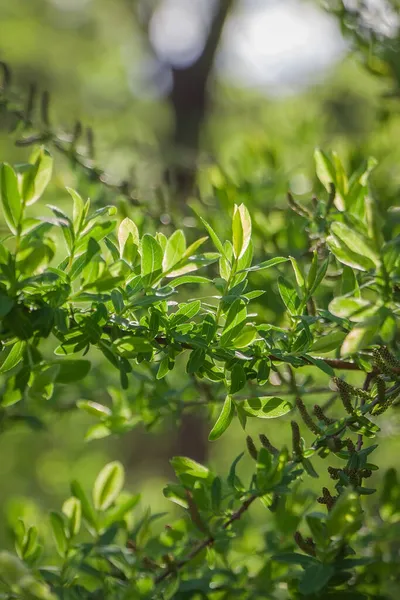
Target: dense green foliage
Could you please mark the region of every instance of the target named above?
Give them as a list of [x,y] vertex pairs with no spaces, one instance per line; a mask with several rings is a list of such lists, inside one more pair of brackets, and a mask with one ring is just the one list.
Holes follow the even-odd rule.
[[[134,519],[138,496],[124,493],[124,468],[118,461],[107,464],[96,479],[90,500],[79,481],[71,482],[71,497],[49,518],[59,560],[47,546],[44,555],[37,528],[19,522],[14,530],[17,556],[4,552],[0,556],[0,573],[6,598],[185,598],[198,597],[278,598],[282,597],[341,598],[391,597],[398,584],[396,569],[400,488],[394,470],[387,471],[377,513],[369,513],[363,498],[375,492],[366,482],[378,467],[372,460],[376,445],[368,442],[379,435],[379,417],[394,405],[400,392],[400,362],[396,355],[400,270],[399,237],[394,237],[390,221],[383,220],[369,191],[368,176],[375,163],[371,161],[347,178],[338,156],[315,151],[316,173],[326,190],[311,208],[288,198],[307,233],[309,247],[302,257],[267,256],[254,262],[251,217],[245,205],[233,206],[231,240],[222,241],[208,222],[201,219],[206,234],[188,245],[181,228],[169,235],[140,232],[131,218],[118,219],[114,206],[94,210],[72,189],[68,209],[48,204],[44,215],[32,215],[51,178],[52,160],[47,151],[39,147],[28,164],[1,167],[1,203],[9,232],[1,244],[2,429],[24,419],[34,424],[50,409],[57,390],[87,377],[90,369],[102,369],[99,353],[119,373],[120,391],[114,391],[109,406],[92,400],[78,401],[76,407],[96,419],[87,436],[88,440],[125,432],[144,422],[147,426],[186,409],[184,390],[168,378],[184,359],[188,386],[206,389],[207,404],[219,408],[209,435],[211,441],[221,437],[236,417],[245,431],[250,419],[278,419],[296,408],[303,428],[314,434],[310,444],[303,439],[296,415],[291,422],[292,446],[275,448],[263,432],[258,443],[247,435],[247,452],[254,461],[247,473],[240,474],[241,451],[224,477],[186,457],[174,457],[171,462],[177,481],[164,488],[164,495],[184,509],[184,516],[161,531],[154,529],[157,514]],[[260,501],[274,526],[264,537],[254,563],[240,540],[245,533],[240,517]],[[254,308],[265,293],[265,273],[278,271],[267,292],[279,296],[285,311],[280,326],[261,320]],[[332,384],[332,397],[311,409],[302,398],[313,391],[314,376]],[[307,480],[327,468],[332,482],[322,487],[318,498],[307,490]],[[360,373],[354,385],[346,382],[345,371]],[[271,394],[270,376],[279,384]],[[124,395],[132,384],[139,393]],[[329,408],[338,397],[343,407]],[[258,290],[248,283],[257,276]],[[307,378],[298,374],[307,367]]]
[[[182,208],[160,183],[163,155],[154,146],[154,136],[166,114],[157,106],[153,132],[138,126],[145,109],[126,95],[124,78],[117,78],[115,33],[110,36],[108,63],[100,53],[86,54],[87,68],[75,69],[74,52],[80,57],[86,46],[105,43],[100,25],[108,17],[107,2],[99,3],[92,23],[81,37],[59,30],[60,40],[53,42],[54,6],[38,21],[40,1],[31,1],[29,35],[24,20],[16,18],[26,3],[15,1],[5,11],[6,28],[0,44],[27,71],[33,61],[12,36],[45,40],[34,46],[39,85],[16,89],[10,68],[0,63],[0,146],[9,164],[0,165],[1,229],[0,258],[0,435],[3,527],[9,534],[0,553],[0,598],[5,600],[240,599],[396,599],[399,593],[400,484],[396,473],[400,384],[399,319],[400,238],[398,157],[398,31],[386,36],[368,16],[365,3],[329,2],[327,7],[338,17],[344,34],[373,77],[368,77],[349,60],[328,85],[278,103],[266,102],[255,120],[253,108],[261,103],[249,93],[230,98],[220,90],[206,127],[217,158],[199,165],[199,193]],[[186,456],[174,456],[169,443],[186,414],[207,417],[210,457],[203,465]],[[92,120],[106,138],[118,140],[119,150],[96,161],[97,137],[79,121],[60,133],[54,113],[59,110],[73,124],[82,80]],[[150,478],[153,447],[170,462],[169,483],[148,496],[143,469]],[[127,25],[125,7],[115,2],[114,31],[122,37]],[[48,53],[49,71],[64,73],[43,93],[42,62]],[[77,456],[89,458],[80,469],[69,468]],[[100,100],[112,97],[115,104],[108,115]],[[315,151],[315,145],[338,148],[340,154]],[[136,161],[134,175],[125,179],[126,167]],[[118,164],[117,177],[108,176],[109,166]],[[390,0],[386,6],[396,12],[398,0]]]

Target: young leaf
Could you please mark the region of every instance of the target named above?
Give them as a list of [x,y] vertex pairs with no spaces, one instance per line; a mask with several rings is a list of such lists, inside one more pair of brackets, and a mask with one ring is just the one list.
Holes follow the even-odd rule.
[[240,403],[243,410],[248,416],[266,419],[274,418],[282,416],[288,413],[294,407],[287,401],[277,397],[258,397],[250,398]]
[[235,205],[232,222],[232,238],[234,255],[236,259],[240,259],[246,251],[249,245],[251,238],[251,219],[248,210],[243,203],[239,206]]
[[37,152],[34,160],[34,164],[23,174],[22,185],[22,196],[27,206],[34,204],[41,196],[50,181],[52,173],[53,160],[48,151],[41,147]]
[[244,271],[249,272],[259,271],[268,269],[272,267],[281,263],[286,262],[290,259],[282,257],[281,257],[277,257],[264,261],[257,265],[254,265],[245,269],[244,270]]
[[287,309],[291,315],[297,314],[297,310],[300,304],[300,300],[296,291],[292,284],[282,277],[279,277],[278,282],[278,287],[280,295]]
[[231,345],[234,339],[238,336],[246,322],[247,314],[245,303],[240,299],[238,298],[231,304],[220,340],[221,346],[227,346]]
[[353,252],[368,258],[377,266],[379,265],[379,259],[372,246],[370,241],[354,229],[349,227],[343,223],[335,221],[331,226],[331,233],[342,242]]
[[15,172],[10,165],[3,163],[0,167],[0,196],[3,209],[4,218],[9,228],[14,235],[17,233],[17,229],[20,222],[22,211],[22,202],[19,192],[17,176]]
[[305,291],[305,281],[304,276],[297,261],[294,257],[290,256],[290,260],[295,274],[297,284],[301,290]]
[[81,503],[79,499],[73,496],[65,501],[62,507],[62,511],[68,519],[68,525],[69,537],[71,538],[75,536],[79,533],[81,525],[81,520],[82,510]]
[[226,430],[229,426],[233,418],[235,410],[232,401],[231,396],[227,394],[220,414],[209,435],[209,440],[213,441],[219,438]]
[[168,240],[166,246],[163,259],[162,266],[164,273],[171,269],[172,267],[183,259],[186,248],[186,242],[184,234],[182,230],[176,230]]
[[173,457],[170,462],[177,476],[184,475],[188,475],[197,479],[208,479],[210,476],[210,472],[208,468],[187,457]]
[[215,232],[209,224],[201,217],[200,218],[203,224],[206,228],[216,248],[221,255],[224,255],[224,249],[222,243]]
[[[118,237],[120,257],[122,258],[126,257],[130,263],[131,262],[132,256],[132,250],[131,246],[138,247],[139,245],[139,232],[137,227],[133,221],[129,218],[125,218],[121,223],[118,230]],[[128,248],[128,253],[125,252],[125,247],[129,241]]]
[[163,252],[159,243],[149,234],[145,234],[142,239],[141,244],[141,275],[145,280],[147,285],[150,285],[160,275],[162,268]]
[[0,368],[0,373],[4,373],[10,370],[16,366],[22,359],[24,351],[26,346],[26,342],[19,340],[12,346],[11,350],[6,357]]
[[71,188],[66,187],[66,189],[70,195],[73,201],[73,226],[75,234],[78,235],[82,229],[84,224],[85,214],[85,205],[82,198],[76,191]]
[[88,498],[79,482],[75,480],[71,484],[71,492],[73,496],[77,498],[80,502],[82,511],[82,516],[87,522],[89,526],[96,530],[96,526],[97,520],[96,514]]
[[93,499],[94,505],[97,510],[104,511],[112,505],[123,488],[125,476],[123,466],[117,460],[106,465],[99,474],[95,482],[93,490]]
[[68,547],[68,542],[65,530],[64,521],[61,515],[55,512],[50,512],[50,521],[52,529],[54,540],[56,544],[57,550],[61,557],[64,557],[67,551]]

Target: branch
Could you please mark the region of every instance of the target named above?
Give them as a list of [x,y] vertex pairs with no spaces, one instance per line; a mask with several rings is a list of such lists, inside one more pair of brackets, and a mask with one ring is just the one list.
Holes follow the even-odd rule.
[[[203,550],[210,546],[212,546],[215,541],[213,537],[209,536],[201,542],[188,554],[186,558],[178,562],[167,567],[165,571],[156,577],[155,583],[159,584],[171,575],[181,569],[200,553]],[[234,522],[240,519],[242,515],[246,512],[251,505],[258,497],[258,495],[251,495],[248,499],[244,501],[238,510],[232,514],[230,518],[222,525],[222,529],[225,530],[229,528]]]
[[[41,94],[40,103],[40,122],[34,124],[32,116],[37,96],[36,86],[29,86],[26,100],[20,97],[13,98],[10,92],[11,72],[6,63],[0,61],[0,71],[3,71],[3,77],[0,83],[0,107],[14,119],[13,129],[30,134],[15,141],[15,145],[22,147],[43,143],[47,144],[69,159],[74,167],[78,167],[90,181],[94,181],[102,185],[124,197],[134,206],[141,206],[142,204],[137,197],[134,182],[127,180],[116,181],[103,169],[94,162],[94,148],[93,131],[89,126],[83,130],[81,123],[77,120],[72,133],[58,133],[52,128],[49,118],[49,94],[45,91]],[[85,152],[78,151],[77,143],[84,133],[86,137]]]

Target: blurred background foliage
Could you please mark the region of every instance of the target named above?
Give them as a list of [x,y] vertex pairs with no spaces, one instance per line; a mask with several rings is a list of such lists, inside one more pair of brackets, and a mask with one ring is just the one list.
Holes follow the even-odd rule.
[[[311,195],[321,192],[314,173],[313,148],[336,149],[350,173],[372,154],[379,162],[372,176],[372,188],[383,212],[390,209],[392,235],[400,234],[399,191],[400,128],[399,93],[400,70],[397,2],[329,2],[322,6],[315,2],[274,0],[163,0],[0,0],[0,57],[12,70],[11,88],[14,105],[23,108],[31,82],[50,93],[50,120],[56,130],[72,132],[77,121],[94,129],[95,160],[115,181],[128,180],[140,205],[136,206],[120,193],[93,182],[79,169],[72,168],[68,157],[56,153],[56,175],[45,199],[69,202],[64,187],[70,185],[97,203],[112,203],[146,229],[167,230],[174,221],[196,228],[190,207],[205,216],[223,236],[228,234],[231,207],[244,201],[252,213],[257,256],[289,255],[301,256],[308,244],[300,216],[286,210],[288,190],[312,209]],[[161,493],[162,483],[171,476],[168,460],[176,451],[177,425],[171,417],[147,432],[141,427],[124,436],[81,443],[92,420],[83,413],[67,409],[82,397],[102,402],[109,387],[119,387],[112,370],[97,358],[97,367],[80,387],[68,387],[51,401],[59,410],[45,418],[44,432],[18,427],[0,435],[1,508],[8,518],[0,525],[0,545],[10,545],[7,526],[23,513],[28,521],[42,521],[47,509],[59,505],[74,477],[90,486],[105,461],[120,458],[126,467],[131,492],[141,491],[143,508],[150,504],[154,511],[168,507]],[[7,163],[24,162],[31,149],[13,144],[24,134],[17,129],[10,135],[14,122],[0,104],[0,155]],[[245,433],[233,425],[221,440],[211,446],[210,462],[220,470],[226,470],[233,460],[232,448],[242,447]],[[254,287],[268,290],[259,303],[260,317],[278,325],[284,310],[268,275],[254,275]],[[383,424],[384,435],[376,462],[394,466],[400,446],[399,421],[391,414]],[[273,421],[267,432],[274,444],[290,433],[288,424],[280,423],[276,433]],[[216,35],[207,73],[197,68],[212,35]],[[249,531],[249,549],[257,545],[256,531]],[[187,400],[195,400],[200,392],[190,386]],[[249,433],[264,432],[264,425],[257,422]],[[214,31],[217,18],[222,18],[219,32]],[[309,398],[310,404],[328,397]],[[203,426],[196,420],[195,431]]]

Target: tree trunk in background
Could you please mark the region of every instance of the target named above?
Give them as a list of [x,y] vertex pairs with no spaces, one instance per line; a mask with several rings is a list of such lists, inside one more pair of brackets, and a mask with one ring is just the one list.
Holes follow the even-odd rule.
[[[187,68],[181,69],[172,68],[173,84],[169,99],[174,119],[174,128],[171,142],[177,157],[175,161],[167,167],[166,180],[184,211],[186,198],[194,191],[196,177],[197,161],[200,148],[201,130],[209,108],[209,93],[208,84],[224,25],[234,0],[219,0],[219,4],[215,14],[203,52],[199,58]],[[174,449],[178,455],[187,456],[199,462],[205,462],[208,454],[207,435],[208,428],[204,417],[194,414],[183,414],[180,429],[178,430]]]
[[200,143],[201,131],[209,106],[208,82],[214,63],[216,53],[226,19],[233,4],[234,0],[220,0],[218,5],[203,52],[197,60],[185,69],[172,68],[173,82],[169,100],[173,112],[174,128],[171,143],[177,154],[178,159],[168,166],[166,177],[169,184],[183,202],[187,196],[193,192],[195,183],[197,161]]

